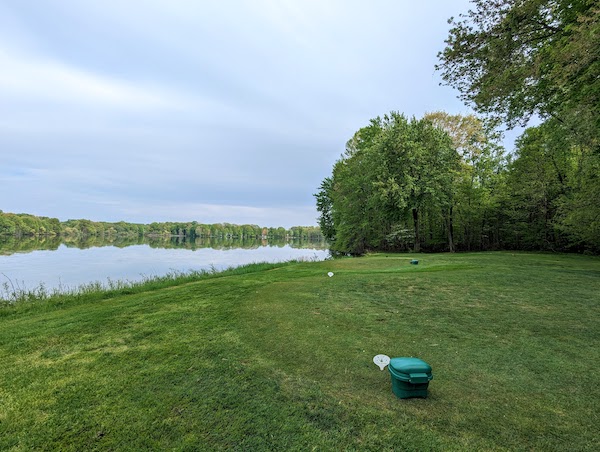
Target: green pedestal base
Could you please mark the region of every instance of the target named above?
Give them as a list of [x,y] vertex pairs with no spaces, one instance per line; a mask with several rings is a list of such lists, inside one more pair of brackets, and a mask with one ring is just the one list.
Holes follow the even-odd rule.
[[407,398],[411,398],[415,397],[426,398],[428,394],[428,387],[429,383],[415,384],[408,383],[397,379],[398,378],[391,377],[392,383],[392,391],[397,397],[402,399]]

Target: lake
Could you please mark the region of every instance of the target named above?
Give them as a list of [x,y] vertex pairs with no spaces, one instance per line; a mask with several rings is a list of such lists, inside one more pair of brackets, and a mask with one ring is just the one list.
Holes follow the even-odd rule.
[[[127,239],[119,238],[108,241],[94,237],[83,240],[64,242],[57,238],[39,239],[9,239],[0,241],[0,285],[9,284],[21,289],[32,290],[42,285],[48,290],[58,290],[74,289],[84,284],[98,281],[105,284],[111,281],[136,281],[173,272],[187,272],[191,270],[219,270],[256,262],[280,262],[292,260],[323,260],[330,256],[325,242],[244,240],[223,240],[199,239],[192,242],[176,237],[153,239]],[[5,291],[1,289],[0,298]]]

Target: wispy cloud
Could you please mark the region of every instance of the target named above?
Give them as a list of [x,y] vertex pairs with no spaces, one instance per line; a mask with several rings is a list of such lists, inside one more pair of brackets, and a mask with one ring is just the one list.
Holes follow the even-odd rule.
[[185,102],[179,95],[151,86],[142,86],[114,78],[91,73],[55,60],[27,55],[16,55],[4,49],[0,49],[0,92],[5,96],[18,97],[22,99],[48,100],[62,103],[89,104],[130,110],[185,108]]

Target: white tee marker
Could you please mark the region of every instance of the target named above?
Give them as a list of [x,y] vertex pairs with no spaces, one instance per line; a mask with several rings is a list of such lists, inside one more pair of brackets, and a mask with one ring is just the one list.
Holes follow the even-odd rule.
[[326,274],[330,277],[331,277],[335,274],[333,272],[329,272]]
[[390,357],[386,355],[380,354],[378,355],[377,355],[373,358],[373,362],[378,366],[379,366],[381,371],[383,371],[386,366],[390,363]]

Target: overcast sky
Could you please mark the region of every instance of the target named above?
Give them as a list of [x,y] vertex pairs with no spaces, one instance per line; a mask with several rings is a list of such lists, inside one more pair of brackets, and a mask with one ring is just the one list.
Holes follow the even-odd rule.
[[441,87],[434,66],[448,32],[447,18],[468,10],[468,0],[289,0],[43,0],[1,0],[0,5],[0,210],[54,217],[130,222],[179,221],[250,223],[267,226],[315,225],[317,215],[313,194],[344,150],[345,142],[372,118],[394,110],[419,117],[430,111],[442,110],[452,113],[469,113],[449,87]]

